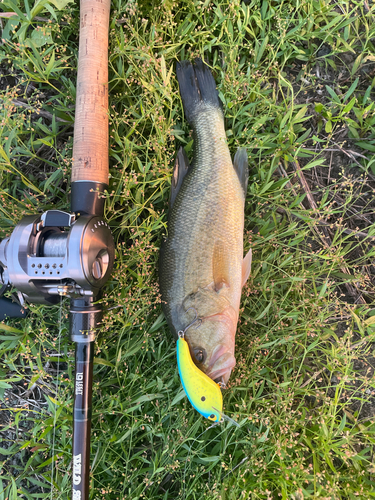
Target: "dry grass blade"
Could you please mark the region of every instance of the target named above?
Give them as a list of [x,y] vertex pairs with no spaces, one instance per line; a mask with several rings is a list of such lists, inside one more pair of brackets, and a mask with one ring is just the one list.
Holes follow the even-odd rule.
[[54,119],[59,122],[64,123],[72,123],[50,113],[50,112],[43,110],[34,108],[26,103],[19,100],[13,100],[11,101],[15,106],[24,108],[35,114],[48,119],[52,121]]

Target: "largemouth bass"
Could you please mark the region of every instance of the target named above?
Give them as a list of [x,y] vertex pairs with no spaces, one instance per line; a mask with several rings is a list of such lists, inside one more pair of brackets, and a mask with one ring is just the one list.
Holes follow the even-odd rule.
[[173,174],[168,223],[168,236],[161,246],[159,275],[164,313],[176,339],[179,331],[185,331],[185,338],[188,343],[192,357],[197,366],[211,378],[227,383],[235,363],[235,336],[239,312],[241,290],[250,273],[251,251],[243,259],[244,205],[248,179],[248,166],[246,150],[238,150],[232,163],[226,140],[223,114],[214,79],[209,69],[199,58],[193,64],[188,61],[178,63],[176,69],[180,92],[186,118],[194,131],[194,159],[191,167],[183,148],[178,152]]

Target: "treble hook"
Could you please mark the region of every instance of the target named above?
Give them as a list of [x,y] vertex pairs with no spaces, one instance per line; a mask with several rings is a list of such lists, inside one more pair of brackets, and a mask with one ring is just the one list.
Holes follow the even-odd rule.
[[202,319],[200,318],[198,318],[198,314],[197,310],[193,307],[189,307],[185,312],[187,313],[191,309],[195,311],[195,317],[191,323],[182,331],[183,330],[178,331],[178,334],[179,338],[184,338],[186,332],[192,325],[198,321],[199,323],[199,325],[195,328],[199,328],[199,327],[202,323]]

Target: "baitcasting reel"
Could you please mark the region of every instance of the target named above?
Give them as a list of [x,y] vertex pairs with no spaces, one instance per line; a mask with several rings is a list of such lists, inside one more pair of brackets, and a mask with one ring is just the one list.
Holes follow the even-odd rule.
[[114,260],[114,241],[108,224],[102,217],[95,215],[77,215],[57,210],[49,210],[39,216],[27,216],[17,225],[10,237],[3,240],[0,244],[0,284],[14,286],[19,292],[18,297],[22,306],[25,301],[49,305],[59,302],[59,296],[68,296],[72,298],[87,297],[96,297],[111,273]]

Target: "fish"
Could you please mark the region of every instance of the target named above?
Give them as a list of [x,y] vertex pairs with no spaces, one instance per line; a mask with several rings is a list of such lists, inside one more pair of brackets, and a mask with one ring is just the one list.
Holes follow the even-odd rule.
[[194,153],[191,165],[185,151],[181,146],[177,154],[172,176],[166,239],[162,242],[159,261],[159,283],[163,310],[170,329],[177,340],[179,331],[184,331],[192,359],[198,368],[213,380],[226,384],[236,363],[235,356],[235,340],[242,288],[250,275],[251,263],[251,249],[243,258],[244,209],[248,180],[248,161],[246,148],[239,148],[232,162],[226,138],[223,110],[214,79],[209,67],[199,58],[193,61],[182,61],[176,64],[176,73],[183,107],[186,119],[193,129],[194,143]]

